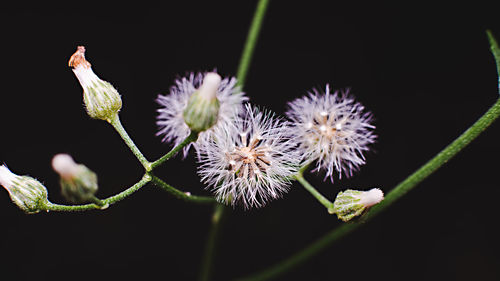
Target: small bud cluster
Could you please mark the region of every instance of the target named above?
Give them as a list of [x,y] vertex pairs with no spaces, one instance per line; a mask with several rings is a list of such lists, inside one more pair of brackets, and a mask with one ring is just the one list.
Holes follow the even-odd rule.
[[[60,175],[60,182],[62,195],[70,202],[75,203],[94,203],[102,209],[108,206],[94,196],[98,188],[96,174],[83,165],[75,163],[71,156],[66,154],[58,154],[53,157],[52,164],[53,169]],[[20,209],[29,214],[34,214],[47,209],[48,205],[51,204],[48,200],[48,192],[44,185],[38,181],[28,176],[19,176],[13,173],[3,164],[0,168],[0,183],[8,192],[12,200]]]

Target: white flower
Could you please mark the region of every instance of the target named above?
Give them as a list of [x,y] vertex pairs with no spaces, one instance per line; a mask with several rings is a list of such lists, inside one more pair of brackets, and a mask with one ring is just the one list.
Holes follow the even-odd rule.
[[[174,142],[174,145],[178,145],[189,135],[191,131],[184,119],[184,112],[193,93],[197,91],[202,85],[204,78],[207,74],[203,73],[190,73],[189,77],[184,77],[175,81],[175,85],[171,87],[169,95],[158,95],[157,101],[161,107],[158,111],[157,124],[159,128],[157,135],[163,136],[162,142]],[[208,130],[201,132],[195,146],[207,140],[209,136],[215,127],[222,126],[226,123],[230,122],[235,114],[241,111],[243,102],[248,100],[236,85],[236,78],[224,78],[217,87],[216,96],[219,102],[218,116],[216,124]],[[184,149],[184,155],[186,155],[191,145],[189,143]]]
[[372,206],[378,204],[384,199],[384,195],[381,189],[374,188],[368,191],[360,191],[348,189],[343,192],[339,192],[334,202],[333,207],[333,212],[337,214],[338,218],[346,222],[352,219],[357,216],[361,215],[364,211]]
[[325,178],[330,177],[333,181],[333,174],[336,170],[340,179],[343,173],[350,177],[365,161],[363,153],[368,150],[368,145],[374,142],[376,137],[371,131],[376,127],[370,124],[372,117],[371,112],[364,112],[364,107],[349,96],[348,92],[341,93],[337,92],[331,94],[327,84],[325,93],[323,94],[314,89],[309,95],[295,100],[289,103],[289,109],[286,114],[294,122],[294,132],[300,143],[300,150],[305,154],[309,161],[317,160],[315,171],[322,169],[326,170]]
[[109,121],[118,113],[122,106],[122,101],[120,96],[116,89],[109,83],[100,79],[93,71],[89,62],[85,58],[85,48],[82,46],[78,46],[77,50],[70,58],[68,65],[73,68],[73,71],[80,83],[84,91],[84,101],[88,115],[92,118],[97,119],[105,120]]
[[213,189],[218,201],[235,205],[240,203],[247,209],[253,207],[260,207],[265,205],[267,201],[277,198],[287,191],[290,184],[289,178],[296,174],[301,160],[295,149],[297,144],[289,138],[290,132],[286,122],[274,117],[272,113],[260,111],[247,104],[243,116],[238,116],[234,122],[214,128],[211,138],[199,147],[199,159],[200,165],[198,170],[203,182]]
[[27,213],[36,213],[44,209],[48,202],[46,189],[39,181],[27,176],[19,176],[13,173],[3,164],[0,168],[0,183],[9,193],[11,200],[21,209]]

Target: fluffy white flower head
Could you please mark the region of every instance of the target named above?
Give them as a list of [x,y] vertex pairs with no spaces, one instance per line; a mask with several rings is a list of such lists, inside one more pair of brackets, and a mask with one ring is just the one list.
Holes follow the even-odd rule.
[[[218,116],[216,124],[209,129],[200,133],[198,140],[195,144],[195,148],[201,143],[207,140],[214,129],[219,126],[224,126],[225,123],[231,122],[233,117],[242,110],[242,103],[247,99],[236,85],[236,77],[221,79],[216,73],[191,73],[188,77],[184,77],[176,80],[175,85],[171,87],[169,95],[159,95],[156,101],[161,106],[158,110],[157,124],[159,128],[157,136],[163,136],[162,141],[167,142],[174,142],[174,145],[178,145],[189,135],[191,131],[184,119],[184,112],[193,93],[198,90],[210,97],[214,92],[219,102]],[[184,149],[185,156],[191,145],[187,145]]]
[[290,184],[289,178],[297,172],[300,162],[300,157],[294,149],[296,145],[290,137],[290,131],[285,122],[268,112],[262,112],[247,104],[243,114],[235,119],[234,123],[216,127],[213,132],[212,137],[199,147],[199,159],[200,165],[198,171],[203,180],[214,192],[218,201],[234,205],[242,204],[245,209],[264,206],[269,200],[277,198],[287,191]]
[[373,133],[374,126],[370,124],[372,117],[371,112],[364,112],[364,107],[349,96],[348,92],[339,93],[338,91],[332,94],[327,84],[325,94],[315,90],[307,96],[295,100],[289,103],[287,114],[294,124],[294,132],[300,143],[300,150],[305,154],[309,161],[316,161],[315,171],[322,169],[326,171],[325,178],[330,177],[332,181],[335,170],[339,177],[343,174],[349,176],[366,162],[362,153],[368,150],[368,145],[374,142],[376,137]]

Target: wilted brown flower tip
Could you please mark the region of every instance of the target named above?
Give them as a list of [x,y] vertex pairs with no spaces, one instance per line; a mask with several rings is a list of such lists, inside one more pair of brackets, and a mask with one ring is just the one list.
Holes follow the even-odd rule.
[[80,65],[83,64],[84,67],[90,67],[91,65],[85,58],[85,47],[83,46],[79,46],[78,45],[77,50],[70,58],[69,63],[68,61],[68,66],[71,67],[75,68]]

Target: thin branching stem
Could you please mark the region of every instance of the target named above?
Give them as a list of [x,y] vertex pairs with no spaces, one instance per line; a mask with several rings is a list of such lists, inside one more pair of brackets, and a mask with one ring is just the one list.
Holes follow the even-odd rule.
[[135,184],[127,189],[113,196],[109,197],[105,199],[101,199],[100,202],[102,206],[93,203],[89,204],[77,205],[64,205],[49,203],[45,206],[47,211],[64,211],[68,212],[77,211],[83,211],[95,209],[104,209],[113,204],[124,199],[132,194],[151,181],[151,177],[149,174],[145,174],[140,181]]
[[205,204],[212,204],[216,202],[214,198],[212,197],[191,195],[190,193],[181,191],[170,185],[159,178],[157,176],[150,174],[151,176],[151,182],[155,185],[162,188],[163,189],[177,198],[186,201],[194,203]]
[[302,173],[299,172],[295,177],[296,180],[309,192],[323,205],[324,205],[330,214],[334,214],[333,207],[333,203],[325,197],[313,186],[304,178]]
[[205,247],[205,251],[202,264],[199,281],[209,281],[212,275],[213,261],[215,256],[216,246],[218,238],[218,234],[223,220],[224,211],[227,207],[223,204],[217,203],[214,208],[214,212],[212,216],[212,226],[209,233]]
[[151,171],[150,163],[149,162],[142,153],[132,140],[122,125],[119,118],[118,114],[115,114],[108,122],[111,124],[121,137],[127,145],[134,155],[135,155],[146,171]]
[[[249,30],[239,64],[237,72],[238,86],[243,89],[246,81],[246,77],[251,63],[255,47],[257,43],[263,20],[265,16],[269,1],[270,0],[259,0]],[[221,227],[219,223],[213,223],[210,232],[210,236],[208,241],[206,247],[201,269],[200,280],[206,281],[210,280],[213,265],[214,251],[214,244]],[[225,208],[221,207],[216,207],[216,214],[223,216]]]
[[196,141],[198,137],[198,133],[192,132],[189,136],[185,138],[182,142],[166,154],[157,160],[151,163],[150,166],[151,170],[159,166],[172,157],[181,150],[187,145],[191,143]]

